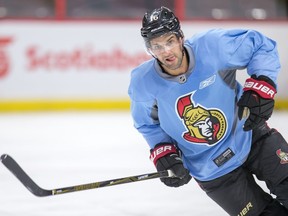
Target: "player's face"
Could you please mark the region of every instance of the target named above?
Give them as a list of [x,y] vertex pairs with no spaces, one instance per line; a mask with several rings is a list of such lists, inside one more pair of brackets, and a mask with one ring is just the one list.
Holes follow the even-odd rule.
[[211,137],[213,134],[213,127],[212,122],[209,117],[204,120],[200,121],[199,121],[195,124],[194,125],[194,126],[199,128],[201,135],[205,137]]
[[182,38],[177,38],[175,34],[168,34],[151,40],[150,42],[151,48],[150,46],[150,51],[153,55],[155,57],[161,62],[163,67],[166,71],[167,72],[172,75],[178,75],[182,73],[185,73],[186,71],[182,69],[183,65],[183,51]]

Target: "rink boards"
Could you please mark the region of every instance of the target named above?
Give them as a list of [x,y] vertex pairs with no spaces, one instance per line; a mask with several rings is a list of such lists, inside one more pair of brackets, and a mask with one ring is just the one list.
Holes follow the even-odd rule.
[[[145,51],[143,42],[139,32],[141,21],[38,21],[14,21],[4,20],[0,24],[0,111],[23,110],[55,110],[78,109],[82,110],[113,109],[129,110],[129,101],[127,93],[131,70],[151,57]],[[277,108],[288,108],[288,94],[287,87],[288,75],[287,71],[288,45],[286,35],[288,35],[288,22],[264,21],[253,22],[233,21],[195,21],[193,22],[183,22],[182,26],[185,36],[189,37],[198,32],[213,28],[245,28],[258,30],[277,41],[282,67],[279,78],[277,100],[276,104]],[[247,77],[245,71],[239,71],[238,75],[241,82]]]

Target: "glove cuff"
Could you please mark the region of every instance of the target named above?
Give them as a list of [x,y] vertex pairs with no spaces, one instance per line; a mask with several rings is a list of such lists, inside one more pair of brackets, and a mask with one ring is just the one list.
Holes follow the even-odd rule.
[[260,95],[260,97],[267,99],[273,99],[275,94],[277,93],[276,89],[270,84],[265,81],[255,79],[251,78],[248,78],[245,83],[244,86],[243,90],[246,91],[251,90],[255,92]]
[[164,143],[162,144],[157,144],[154,149],[151,149],[150,160],[154,163],[155,167],[157,162],[161,157],[163,157],[169,154],[176,153],[178,154],[178,152],[176,148],[173,144]]

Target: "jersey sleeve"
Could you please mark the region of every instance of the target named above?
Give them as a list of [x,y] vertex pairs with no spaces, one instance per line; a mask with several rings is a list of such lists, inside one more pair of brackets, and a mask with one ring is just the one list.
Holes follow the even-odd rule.
[[131,100],[131,111],[134,123],[134,127],[141,133],[151,148],[154,148],[156,144],[163,142],[169,142],[169,143],[173,142],[171,138],[166,134],[160,126],[157,115],[157,109],[154,104],[153,106],[154,101],[142,102],[138,102]]
[[138,70],[132,72],[132,74],[128,92],[130,98],[131,108],[131,113],[133,120],[134,126],[143,136],[148,144],[149,144],[150,148],[154,148],[156,144],[163,142],[169,142],[170,144],[174,140],[160,127],[160,123],[158,117],[158,111],[156,99],[148,93],[147,86],[147,81],[149,84],[149,78],[147,79],[137,76],[138,75],[145,72]]
[[[207,38],[212,45],[210,46],[216,46],[218,47],[213,47],[218,49],[220,61],[228,68],[233,68],[237,69],[242,68],[247,68],[247,72],[250,76],[254,73],[257,76],[264,75],[272,79],[276,84],[277,77],[280,70],[280,62],[276,42],[257,31],[253,30],[248,30],[236,29],[234,30],[218,30],[212,31],[210,35],[209,33]],[[219,43],[215,43],[215,41],[219,41]]]

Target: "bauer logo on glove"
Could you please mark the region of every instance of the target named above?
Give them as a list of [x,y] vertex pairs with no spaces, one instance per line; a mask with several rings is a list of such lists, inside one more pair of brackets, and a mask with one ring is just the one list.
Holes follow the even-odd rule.
[[244,91],[242,95],[237,104],[239,108],[238,111],[238,118],[241,120],[246,119],[243,127],[244,131],[248,131],[256,128],[262,125],[271,117],[274,107],[274,96],[276,93],[276,86],[273,81],[269,78],[265,76],[259,76],[258,78],[253,74],[252,77],[247,79],[243,89]]
[[251,90],[252,90],[258,93],[261,97],[269,99],[267,98],[269,98],[273,99],[276,92],[275,88],[267,83],[268,82],[252,79],[254,78],[251,78],[247,79],[244,85],[244,91]]

